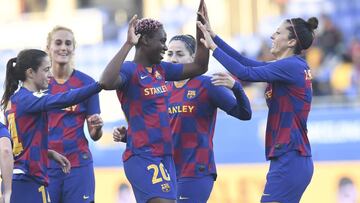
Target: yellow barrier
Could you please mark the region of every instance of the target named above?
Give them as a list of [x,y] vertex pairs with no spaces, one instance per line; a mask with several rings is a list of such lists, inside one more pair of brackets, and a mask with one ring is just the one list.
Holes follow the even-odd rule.
[[[255,203],[260,202],[260,198],[265,184],[265,178],[268,167],[268,163],[262,164],[242,164],[218,165],[218,178],[215,184],[210,198],[209,203]],[[310,185],[303,196],[301,203],[346,203],[337,200],[339,191],[339,182],[344,176],[350,179],[343,179],[342,183],[348,183],[353,182],[355,190],[353,192],[350,185],[346,185],[342,191],[343,196],[350,198],[352,196],[358,199],[350,203],[360,203],[360,161],[354,162],[319,162],[315,164],[314,176]],[[122,168],[96,168],[96,203],[129,203],[133,201],[129,200],[120,200],[120,198],[129,199],[129,197],[125,197],[127,192],[126,185],[121,185],[121,194],[119,186],[123,183],[128,184]],[[130,192],[130,198],[134,197]]]

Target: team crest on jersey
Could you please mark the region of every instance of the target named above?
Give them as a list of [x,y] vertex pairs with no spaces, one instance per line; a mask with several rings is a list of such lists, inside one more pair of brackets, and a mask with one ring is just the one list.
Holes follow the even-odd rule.
[[170,191],[170,187],[168,183],[163,183],[165,184],[161,184],[161,188],[163,192],[169,192]]
[[157,71],[155,71],[155,78],[159,80],[163,79],[162,78],[161,74]]
[[190,99],[194,98],[196,95],[196,90],[188,90],[187,93],[187,98]]
[[305,80],[312,80],[312,78],[311,71],[309,70],[304,70],[305,76]]

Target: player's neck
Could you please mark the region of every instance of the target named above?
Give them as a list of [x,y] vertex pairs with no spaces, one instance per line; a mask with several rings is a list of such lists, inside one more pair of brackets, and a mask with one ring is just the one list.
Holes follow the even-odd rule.
[[70,78],[71,75],[73,71],[73,67],[72,69],[69,64],[63,64],[65,65],[58,64],[54,64],[52,67],[52,72],[54,79],[59,80],[63,80],[65,81]]
[[292,49],[288,49],[278,55],[277,57],[276,55],[276,59],[278,60],[290,57],[294,55],[293,50]]
[[28,90],[32,92],[38,92],[41,90],[37,88],[35,84],[36,83],[31,82],[27,80],[25,81],[24,81],[22,86]]
[[174,84],[176,88],[182,88],[189,80],[190,79],[187,79],[179,81],[174,81]]
[[135,56],[133,61],[138,64],[140,64],[145,67],[152,67],[152,65],[153,65],[151,61],[148,57],[149,56],[147,56],[140,51],[136,51]]

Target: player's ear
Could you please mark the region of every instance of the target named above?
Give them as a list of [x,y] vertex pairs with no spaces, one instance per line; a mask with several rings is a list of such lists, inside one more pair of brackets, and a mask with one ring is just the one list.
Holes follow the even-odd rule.
[[148,35],[142,35],[139,40],[141,44],[143,44],[147,46],[149,46],[150,42],[150,39]]

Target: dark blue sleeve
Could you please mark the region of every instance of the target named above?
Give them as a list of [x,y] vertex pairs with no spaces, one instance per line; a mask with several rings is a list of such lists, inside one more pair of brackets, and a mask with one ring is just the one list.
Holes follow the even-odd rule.
[[183,72],[183,64],[177,64],[165,62],[161,62],[161,66],[162,66],[165,72],[165,80],[168,81],[176,81],[180,80]]
[[[96,114],[100,114],[101,113],[100,109],[99,94],[93,94],[86,102],[86,115],[89,116]],[[91,84],[91,83],[95,82],[89,75],[88,78],[86,81],[86,85]]]
[[118,86],[118,90],[124,90],[128,86],[131,81],[132,76],[133,72],[135,69],[133,68],[134,64],[129,62],[124,62],[122,66],[119,74],[121,78],[121,83],[119,87]]
[[[216,86],[212,84],[210,80],[209,81],[208,88],[208,92],[212,103],[224,111],[228,114],[234,117],[238,118],[242,120],[247,120],[251,119],[252,111],[251,109],[249,100],[242,87],[240,83],[239,82],[235,82],[235,84],[233,88],[232,87],[232,92],[227,88],[223,86]],[[234,97],[235,94],[235,99]]]
[[59,109],[63,108],[79,103],[93,95],[101,91],[101,87],[99,83],[96,82],[89,85],[79,88],[71,90],[66,92],[60,93],[53,95],[38,93],[34,93],[30,95],[25,97],[21,104],[23,104],[25,112],[36,112],[47,111],[55,109]]
[[251,66],[253,67],[266,65],[267,64],[266,62],[262,62],[250,59],[241,55],[239,52],[230,46],[218,36],[215,36],[215,38],[213,38],[214,41],[218,47],[231,57],[235,59],[237,61],[246,66]]
[[89,98],[88,101],[86,109],[87,107],[87,115],[99,114],[101,113],[100,109],[99,94],[95,94]]
[[295,83],[297,78],[300,76],[296,72],[296,64],[291,64],[290,60],[285,60],[285,59],[272,62],[262,66],[253,67],[245,66],[234,59],[228,55],[222,50],[219,47],[214,50],[213,55],[230,73],[234,75],[241,80],[255,82],[273,82],[277,81],[287,83]]
[[5,137],[11,140],[10,135],[6,127],[6,126],[1,123],[0,124],[0,138]]

